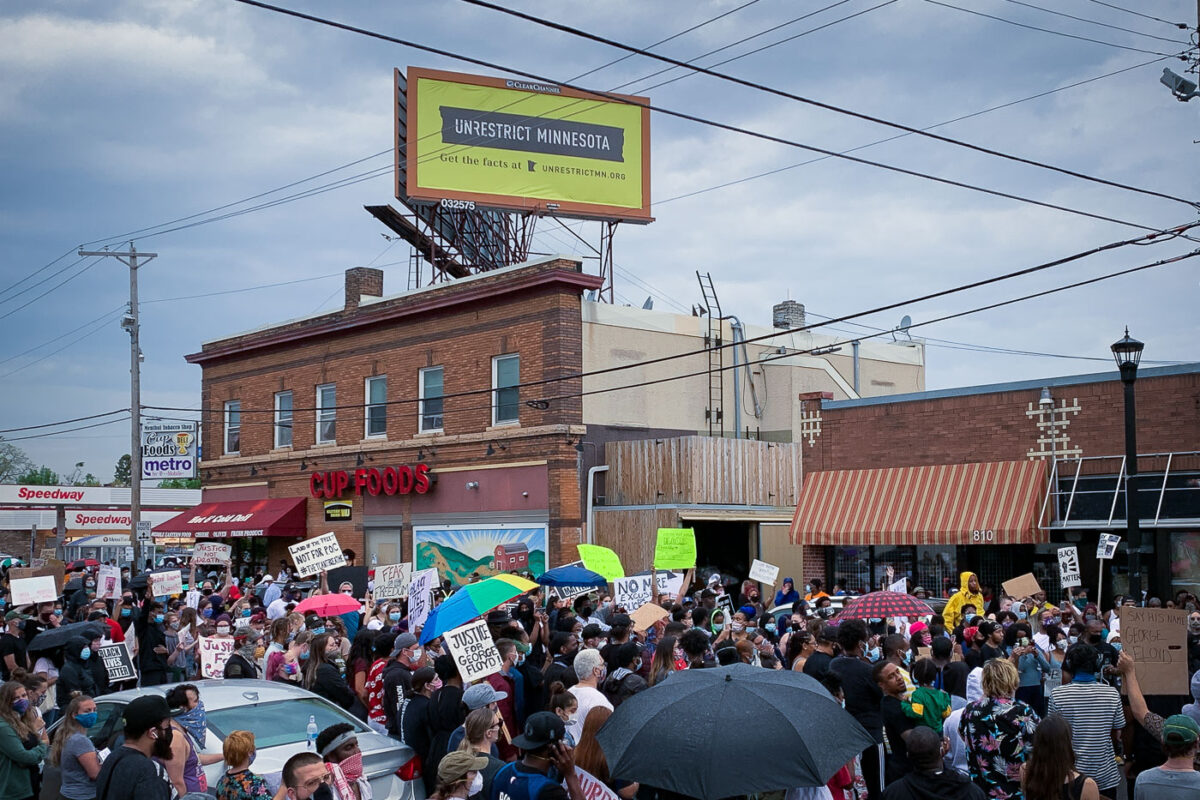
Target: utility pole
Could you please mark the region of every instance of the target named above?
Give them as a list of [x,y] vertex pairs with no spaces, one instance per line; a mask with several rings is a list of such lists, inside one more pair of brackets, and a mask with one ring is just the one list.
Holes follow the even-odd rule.
[[138,538],[138,525],[140,518],[142,465],[140,415],[140,369],[141,353],[139,339],[139,315],[137,271],[140,266],[157,257],[157,253],[138,253],[132,242],[126,252],[98,251],[78,251],[81,257],[115,257],[129,268],[129,307],[120,325],[129,332],[131,344],[131,383],[130,387],[131,439],[130,501],[131,521],[130,533],[134,551],[134,560],[131,566],[131,576],[137,572],[142,561],[141,545]]

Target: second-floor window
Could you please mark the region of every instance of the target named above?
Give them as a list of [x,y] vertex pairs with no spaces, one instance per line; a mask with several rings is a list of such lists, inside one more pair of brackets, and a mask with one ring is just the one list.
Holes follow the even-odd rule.
[[290,390],[274,394],[274,448],[280,448],[291,447],[293,443],[293,394]]
[[493,393],[493,425],[519,423],[519,354],[510,354],[494,357],[492,361]]
[[228,455],[240,453],[240,400],[234,400],[225,402],[224,411],[225,434],[224,441],[224,452]]
[[419,432],[423,433],[443,431],[443,420],[444,368],[439,366],[427,368],[420,370],[420,405]]
[[384,437],[387,433],[387,381],[386,376],[376,376],[365,379],[366,415],[366,426],[365,433],[367,437]]
[[336,384],[325,384],[317,387],[316,396],[317,413],[316,418],[316,435],[315,440],[317,444],[336,443]]

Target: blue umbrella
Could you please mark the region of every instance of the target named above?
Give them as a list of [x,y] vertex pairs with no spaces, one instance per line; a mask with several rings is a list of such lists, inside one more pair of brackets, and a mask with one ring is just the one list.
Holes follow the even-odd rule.
[[598,573],[578,565],[564,565],[547,571],[535,579],[537,583],[545,586],[562,587],[607,587],[608,579]]
[[536,589],[537,584],[515,575],[502,574],[463,587],[443,603],[429,613],[422,630],[419,641],[424,644],[441,635],[483,615],[529,590]]

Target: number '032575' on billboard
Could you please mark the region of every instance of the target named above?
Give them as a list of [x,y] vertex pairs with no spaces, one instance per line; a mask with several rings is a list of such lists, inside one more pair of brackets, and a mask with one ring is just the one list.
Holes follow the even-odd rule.
[[185,422],[144,422],[141,429],[142,480],[181,479],[196,478],[198,455],[197,424]]
[[[402,119],[397,127],[397,172],[406,177],[405,190],[410,198],[437,202],[458,201],[494,208],[527,211],[539,209],[560,216],[650,222],[649,99],[644,97],[579,91],[552,84],[469,75],[409,67]],[[397,96],[404,81],[396,70]]]

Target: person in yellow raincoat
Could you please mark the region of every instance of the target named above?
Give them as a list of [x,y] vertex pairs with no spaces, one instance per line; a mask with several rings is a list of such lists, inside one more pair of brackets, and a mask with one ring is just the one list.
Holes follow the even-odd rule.
[[973,605],[976,613],[982,613],[984,606],[984,600],[980,590],[979,580],[974,572],[962,572],[960,576],[960,590],[950,597],[943,612],[943,616],[947,630],[953,630],[964,622],[963,615],[963,607],[967,605]]

